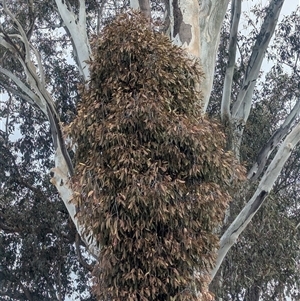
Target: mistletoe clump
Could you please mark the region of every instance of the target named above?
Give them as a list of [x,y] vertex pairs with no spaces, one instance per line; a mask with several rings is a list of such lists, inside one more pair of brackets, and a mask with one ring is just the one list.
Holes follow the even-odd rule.
[[77,146],[75,175],[73,179],[74,199],[79,208],[79,218],[87,230],[92,232],[101,248],[98,266],[94,273],[96,280],[95,292],[100,300],[163,300],[198,300],[205,284],[207,272],[213,265],[218,240],[214,232],[223,217],[229,197],[225,186],[240,173],[232,155],[224,150],[225,139],[219,125],[200,116],[200,96],[197,85],[203,75],[197,62],[188,59],[183,50],[171,44],[168,38],[150,28],[147,20],[137,13],[122,14],[103,30],[103,34],[93,43],[94,59],[90,64],[91,77],[88,88],[84,90],[76,119],[70,126],[70,133]]

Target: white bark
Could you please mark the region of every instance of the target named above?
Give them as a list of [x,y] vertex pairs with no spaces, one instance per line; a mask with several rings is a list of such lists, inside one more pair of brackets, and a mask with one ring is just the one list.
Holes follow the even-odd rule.
[[[31,104],[36,104],[41,110],[46,116],[47,114],[47,112],[46,107],[42,101],[40,101],[40,99],[30,88],[26,86],[27,85],[20,80],[20,79],[7,69],[3,68],[0,65],[0,72],[5,75],[13,81],[20,89],[22,91],[27,95],[30,100]],[[1,41],[0,43],[1,45]]]
[[198,0],[172,0],[169,4],[170,11],[169,14],[170,27],[168,31],[171,39],[175,45],[181,46],[186,49],[188,53],[192,55],[193,57],[198,58],[200,54],[199,51],[199,37],[200,33],[199,22],[199,7]]
[[[6,1],[3,1],[3,7],[4,11],[12,20],[17,26],[19,34],[9,35],[4,32],[3,28],[0,28],[0,44],[8,50],[11,54],[17,58],[23,67],[26,77],[27,85],[18,78],[11,72],[0,66],[0,72],[12,80],[25,95],[43,112],[49,121],[55,150],[55,167],[52,171],[54,175],[51,181],[56,187],[76,227],[79,234],[86,243],[92,255],[98,257],[99,250],[91,238],[92,238],[78,222],[76,215],[76,206],[69,201],[72,199],[72,191],[69,184],[69,176],[73,173],[73,169],[61,132],[59,118],[55,108],[53,100],[46,89],[44,75],[41,58],[38,52],[30,43],[21,25],[15,17],[6,6]],[[20,52],[18,44],[13,41],[16,39],[24,45],[25,53]],[[79,19],[82,21],[85,20],[82,5]],[[86,79],[88,78],[88,68],[82,68]],[[38,71],[33,62],[33,61],[37,61]],[[36,57],[31,57],[33,52]],[[87,63],[83,62],[82,66]]]
[[[233,150],[238,159],[239,157],[241,140],[243,134],[244,126],[247,122],[252,104],[252,99],[253,93],[265,53],[275,29],[280,11],[283,4],[284,0],[271,0],[268,8],[267,13],[252,52],[248,63],[244,80],[236,101],[233,105],[231,119],[230,120],[234,127],[233,140]],[[253,196],[234,221],[225,232],[220,241],[220,247],[217,259],[216,266],[212,272],[211,276],[214,277],[228,251],[259,209],[263,202],[270,192],[286,161],[289,157],[293,148],[300,141],[300,125],[297,125],[286,138],[278,150],[276,155],[269,165],[260,182]],[[268,152],[262,155],[265,161],[260,161],[261,173],[266,163],[267,158],[269,154],[270,148],[274,149],[280,140],[275,140],[279,138],[282,139],[288,132],[295,117],[296,111],[298,111],[298,104],[290,115],[284,125],[284,129],[278,132],[278,136],[276,139],[272,139],[265,149]],[[252,173],[260,167],[256,164],[253,168]],[[271,146],[272,142],[276,142],[276,145]],[[226,105],[228,111],[228,102]]]
[[202,66],[205,76],[202,83],[201,88],[203,95],[203,112],[206,112],[212,88],[213,82],[215,65],[218,47],[219,45],[220,32],[221,28],[224,18],[228,6],[229,0],[201,0],[200,3],[200,13],[199,17],[200,23],[200,40],[199,54],[200,62]]
[[271,0],[268,8],[267,13],[262,26],[260,32],[257,37],[256,42],[253,48],[252,53],[247,66],[246,73],[244,79],[243,84],[238,95],[237,99],[233,105],[232,112],[233,118],[238,121],[245,123],[248,118],[251,106],[252,100],[253,90],[260,71],[262,63],[266,50],[273,35],[284,0]]
[[135,10],[139,10],[140,8],[139,1],[137,0],[130,0],[130,7]]
[[[219,44],[220,31],[228,5],[229,0],[220,1],[218,0],[190,0],[170,0],[166,2],[166,18],[165,22],[167,25],[166,33],[175,44],[186,49],[189,54],[193,57],[199,59],[205,75],[202,84],[200,88],[203,96],[203,101],[202,105],[204,113],[206,111],[210,96],[212,87],[216,57]],[[130,0],[130,8],[142,10],[141,3],[149,0]]]
[[21,99],[22,99],[26,102],[30,103],[31,105],[35,105],[35,104],[30,97],[28,97],[25,93],[21,92],[14,88],[10,86],[11,85],[3,82],[2,81],[1,85],[5,90],[13,95],[17,96]]
[[71,38],[75,54],[76,60],[80,73],[83,77],[85,81],[89,81],[89,68],[87,63],[92,57],[91,50],[87,34],[86,21],[85,4],[85,0],[79,0],[80,5],[79,10],[79,14],[77,17],[72,10],[69,10],[67,6],[66,1],[60,0],[55,0],[61,17],[69,34]]
[[269,194],[285,163],[290,156],[292,151],[300,140],[300,124],[298,124],[285,139],[279,148],[274,158],[267,169],[260,182],[253,196],[223,235],[220,241],[220,247],[218,254],[216,265],[211,274],[212,278],[214,277],[227,253],[233,244],[235,243],[239,236],[249,223],[264,201]]
[[233,137],[233,151],[238,159],[240,156],[240,147],[244,129],[244,127],[248,119],[252,105],[252,101],[253,93],[256,83],[259,74],[266,50],[273,35],[284,0],[271,0],[269,4],[265,18],[260,31],[256,39],[246,70],[242,86],[239,92],[236,100],[233,104],[232,111],[232,117],[231,122],[234,128]]
[[167,12],[165,21],[168,26],[166,32],[175,45],[184,47],[191,56],[200,60],[204,75],[200,89],[203,97],[202,104],[203,112],[206,111],[210,96],[213,82],[215,63],[219,42],[220,30],[227,8],[229,0],[222,1],[216,0],[203,0],[199,2],[198,0],[168,0],[166,6]]
[[231,25],[229,43],[229,47],[228,51],[229,55],[225,76],[221,106],[221,118],[223,121],[230,118],[230,105],[231,101],[232,85],[235,66],[236,58],[237,39],[238,29],[241,12],[241,0],[233,0],[231,6]]
[[87,234],[84,227],[78,222],[78,218],[76,217],[77,209],[76,205],[72,202],[73,192],[69,184],[70,177],[69,177],[67,164],[63,154],[62,153],[60,148],[57,148],[55,156],[55,167],[51,171],[53,175],[51,182],[57,189],[61,198],[63,201],[74,224],[78,233],[88,248],[89,252],[97,259],[100,253],[100,249],[98,247],[96,242],[93,238],[91,234]]

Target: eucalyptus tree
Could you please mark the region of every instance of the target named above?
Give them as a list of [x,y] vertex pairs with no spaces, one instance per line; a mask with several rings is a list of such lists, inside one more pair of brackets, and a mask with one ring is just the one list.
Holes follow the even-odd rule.
[[[68,213],[78,233],[92,255],[97,259],[100,253],[99,241],[85,223],[79,222],[76,203],[71,202],[73,194],[70,178],[74,173],[73,161],[67,148],[69,137],[62,132],[62,122],[67,124],[77,115],[75,105],[80,97],[77,91],[76,84],[87,85],[90,79],[89,61],[93,61],[94,57],[90,44],[94,34],[101,35],[102,24],[109,21],[112,11],[119,12],[127,3],[104,1],[66,1],[58,0],[49,2],[33,1],[22,2],[1,0],[0,50],[1,56],[1,87],[9,96],[2,106],[2,115],[5,119],[2,143],[3,153],[7,152],[7,159],[3,155],[3,190],[1,197],[10,207],[21,202],[21,196],[27,191],[31,200],[50,198],[52,206],[57,206],[57,195],[46,184],[48,171],[51,167],[51,182],[56,188],[67,211],[61,208],[62,215]],[[240,161],[246,160],[248,174],[246,182],[239,190],[232,193],[239,212],[234,219],[235,210],[228,211],[226,227],[221,237],[216,263],[210,274],[214,278],[227,253],[250,222],[271,192],[277,180],[284,179],[285,164],[298,144],[300,137],[300,126],[297,119],[299,112],[299,94],[286,92],[279,105],[286,111],[285,103],[289,103],[292,107],[269,127],[270,133],[256,144],[251,154],[245,146],[253,143],[248,127],[257,128],[250,112],[258,108],[261,98],[271,96],[256,94],[255,89],[263,61],[274,33],[284,0],[271,0],[259,16],[263,22],[246,53],[240,53],[240,61],[237,57],[239,22],[242,11],[242,1],[231,1],[231,16],[227,50],[228,56],[221,62],[224,73],[215,73],[216,59],[220,42],[221,29],[230,1],[205,0],[167,1],[162,4],[132,0],[129,7],[140,10],[149,19],[162,9],[163,13],[155,28],[164,32],[175,45],[182,46],[191,58],[198,59],[204,75],[201,82],[196,85],[202,95],[198,113],[205,115],[212,102],[222,122],[228,139],[228,147]],[[282,24],[276,36],[282,38],[282,32],[287,32],[288,51],[274,49],[267,54],[275,61],[279,56],[282,64],[289,64],[293,77],[299,74],[298,58],[299,52],[297,33],[292,27],[284,28]],[[3,231],[20,234],[22,230],[15,226],[14,213],[3,212]],[[18,289],[30,300],[35,300],[33,283],[24,287],[18,277]],[[56,281],[52,288],[61,294],[52,293],[49,298],[61,300],[67,293],[57,289]],[[11,136],[19,124],[18,135],[25,135],[16,141]],[[213,86],[214,77],[223,83],[222,88]],[[299,29],[299,19],[294,14],[295,29]],[[213,97],[218,89],[223,92],[218,95],[219,103]],[[48,147],[52,138],[53,156]],[[29,205],[25,202],[29,211],[33,208],[34,201]],[[65,256],[70,256],[73,252],[70,247]],[[11,298],[19,299],[23,297],[11,294]],[[278,70],[272,76],[282,76]],[[56,235],[64,233],[60,227]],[[9,184],[9,178],[17,180]],[[91,267],[82,261],[87,268]],[[19,251],[14,250],[17,257]],[[53,246],[49,241],[49,248]]]
[[[290,300],[297,300],[299,283],[299,230],[298,179],[298,149],[295,149],[282,171],[276,182],[275,187],[265,203],[227,255],[210,288],[223,300],[272,300],[277,299]],[[296,10],[289,16],[284,18],[278,25],[274,40],[267,52],[266,56],[272,64],[270,71],[260,75],[257,86],[254,92],[252,109],[247,122],[241,148],[241,160],[250,168],[258,153],[262,154],[264,142],[270,141],[280,124],[284,125],[286,118],[292,110],[299,96],[297,62],[297,51],[294,42],[294,38],[298,33],[296,28],[299,23],[299,15]],[[223,46],[229,44],[229,33],[230,19],[227,15],[221,35],[221,40],[216,68],[214,87],[211,97],[208,113],[215,116],[219,115],[223,89],[219,79],[225,76],[226,66],[225,60],[227,48]],[[251,44],[257,33],[256,22],[249,18],[246,13],[243,17],[252,25],[247,28],[248,35],[237,34],[240,57],[235,66],[232,91],[233,95],[237,95],[245,69],[245,65],[251,52]],[[253,180],[246,195],[241,194],[230,204],[230,215],[224,224],[224,231],[244,206],[247,199],[253,192],[258,182]],[[262,7],[255,7],[252,11],[258,21],[262,13]],[[289,56],[290,62],[285,62],[280,58],[284,56]],[[270,155],[269,161],[273,158],[274,154]]]

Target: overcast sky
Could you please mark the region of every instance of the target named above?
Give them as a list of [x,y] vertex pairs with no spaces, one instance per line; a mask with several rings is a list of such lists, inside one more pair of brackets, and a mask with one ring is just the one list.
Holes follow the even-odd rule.
[[[281,15],[287,15],[291,13],[292,11],[296,9],[297,5],[300,5],[300,0],[285,0],[285,2],[284,2]],[[242,10],[250,10],[254,3],[260,4],[263,6],[264,6],[270,1],[268,0],[244,0],[242,4],[244,9]]]

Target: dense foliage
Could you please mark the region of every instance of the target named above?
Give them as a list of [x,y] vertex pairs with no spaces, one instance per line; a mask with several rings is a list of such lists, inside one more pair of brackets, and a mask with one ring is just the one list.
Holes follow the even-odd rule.
[[[4,132],[0,131],[0,164],[1,168],[0,219],[0,300],[57,300],[73,293],[74,287],[78,287],[78,297],[82,292],[86,292],[86,276],[87,270],[80,266],[75,249],[76,230],[68,216],[65,206],[60,200],[54,188],[50,183],[50,175],[43,170],[41,163],[46,170],[51,161],[46,155],[50,155],[47,127],[33,127],[34,123],[42,122],[41,114],[37,113],[31,107],[24,105],[19,111],[32,118],[24,120],[21,125],[21,130],[28,134],[23,137],[10,142]],[[33,144],[38,148],[34,152]],[[18,119],[23,121],[20,114]],[[74,274],[73,280],[69,275]],[[16,107],[10,106],[12,111]]]
[[[53,151],[48,122],[39,111],[28,103],[28,99],[10,78],[0,72],[0,284],[0,301],[29,300],[66,300],[69,295],[72,300],[94,300],[89,293],[91,284],[91,268],[82,257],[85,249],[56,191],[49,181],[49,171],[53,166]],[[142,181],[141,177],[134,179],[123,161],[113,166],[124,167],[124,179],[118,183],[121,172],[114,174],[114,169],[105,169],[113,187],[122,182],[129,175],[128,191],[124,194],[124,186],[117,187],[114,192],[119,204],[106,202],[106,211],[94,213],[110,218],[108,225],[104,225],[108,234],[113,230],[116,219],[117,232],[99,238],[108,244],[108,239],[116,238],[115,248],[124,246],[117,239],[130,234],[138,236],[142,242],[147,233],[146,225],[150,222],[148,212],[158,210],[155,205],[168,206],[161,201],[161,196],[174,186],[185,195],[186,185],[194,185],[202,177],[182,175],[183,164],[191,158],[200,159],[196,149],[200,144],[209,150],[204,137],[217,141],[217,146],[225,146],[222,134],[215,136],[220,127],[204,118],[197,120],[198,103],[185,101],[195,99],[192,94],[181,101],[157,97],[157,103],[152,100],[160,91],[153,90],[151,95],[148,89],[152,79],[159,84],[157,61],[152,40],[152,56],[146,59],[149,52],[148,45],[143,45],[143,53],[137,57],[145,66],[143,75],[149,69],[145,98],[139,90],[135,95],[140,95],[138,104],[131,104],[129,92],[123,97],[129,80],[124,69],[124,80],[112,77],[104,98],[98,78],[98,69],[94,66],[94,84],[99,90],[91,100],[104,100],[103,114],[109,113],[114,118],[106,123],[100,116],[93,117],[102,127],[103,131],[112,125],[112,144],[122,139],[120,148],[102,143],[98,155],[102,152],[110,153],[109,161],[124,158],[128,167],[138,165],[150,182],[142,182],[148,192],[152,193],[152,207],[137,199],[136,195],[140,189],[134,181]],[[295,150],[277,182],[275,190],[227,256],[211,288],[216,295],[225,301],[288,300],[298,300],[300,283],[299,264],[299,150]],[[286,117],[299,96],[299,10],[288,16],[278,25],[273,44],[266,54],[273,67],[270,73],[259,81],[254,95],[252,112],[246,126],[241,151],[241,161],[250,168],[258,152]],[[76,86],[81,79],[75,65],[70,38],[58,13],[55,1],[34,1],[8,0],[8,6],[24,28],[30,42],[41,54],[47,89],[54,99],[62,122],[69,124],[77,113],[75,106],[79,98]],[[265,11],[259,7],[254,7],[251,17],[243,16],[247,29],[240,32],[238,36],[239,58],[236,62],[232,95],[234,100],[241,85],[253,43],[259,38],[258,33]],[[127,5],[129,1],[100,0],[86,0],[88,35],[95,34]],[[213,90],[208,113],[218,119],[228,53],[227,49],[230,26],[228,16],[223,27]],[[168,219],[184,210],[191,213],[179,218],[180,223],[192,223],[198,211],[191,208],[180,207],[180,211],[169,211],[180,199],[169,199],[168,212],[156,216],[167,218],[156,241],[167,248],[171,246],[162,241],[174,226],[174,222],[167,224]],[[84,191],[91,203],[82,203],[81,214],[92,210],[92,201],[108,198],[107,191],[101,191],[93,186],[98,175],[97,171],[91,176],[86,175],[87,185]],[[0,46],[0,66],[12,72],[25,83],[27,79],[17,58]],[[258,182],[237,193],[231,203],[226,227],[238,213]],[[17,27],[4,12],[1,0],[0,7],[1,33],[17,34]],[[116,54],[104,52],[104,40],[95,40],[94,54],[105,55],[107,59],[117,59],[122,47],[115,47]],[[116,215],[130,212],[136,224],[128,225],[124,234]],[[185,252],[179,237],[189,242],[189,232],[185,233],[175,229],[179,235],[172,248]],[[103,65],[98,61],[101,68],[108,68],[101,76],[109,80],[108,70],[116,77],[119,71],[114,61],[111,65]],[[148,140],[140,141],[137,133],[145,129],[146,123],[142,122],[146,115],[152,128],[147,130]],[[168,142],[156,149],[154,138],[162,139],[160,130],[170,129],[167,136]],[[120,112],[116,108],[117,97],[112,98],[112,85],[117,82],[121,91],[113,91],[114,95],[119,97]],[[152,11],[160,12],[165,4],[158,2],[151,2]],[[174,55],[169,58],[163,57],[171,67],[180,64]],[[65,1],[74,12],[78,12],[78,0]],[[183,264],[177,275],[175,269],[170,270],[182,286],[184,281],[178,278],[184,270]],[[134,270],[128,277],[136,277],[140,286],[142,272]],[[177,67],[164,70],[164,76],[172,77]],[[94,271],[99,281],[110,275],[101,274],[101,268]],[[129,135],[130,128],[132,141],[125,144],[122,134]],[[92,173],[92,164],[84,162],[82,168]],[[97,144],[101,136],[97,136],[86,145]],[[139,215],[144,216],[144,223],[136,226]],[[24,51],[22,42],[16,38],[19,51]],[[100,226],[100,218],[97,225],[90,222],[96,233]],[[128,55],[120,66],[128,68]],[[130,227],[146,231],[129,233]],[[193,74],[193,67],[188,63],[184,66]],[[128,198],[133,196],[132,207],[128,208]],[[128,150],[135,151],[135,157],[128,157]],[[154,123],[153,116],[159,116],[160,124]],[[84,93],[86,101],[90,97],[88,89]],[[174,90],[179,88],[170,82],[169,87]],[[100,108],[94,108],[93,114],[100,113]],[[141,82],[141,75],[131,83]],[[191,242],[190,247],[198,245],[197,240]],[[191,264],[205,264],[193,259]],[[136,49],[125,43],[133,53]],[[146,254],[144,247],[138,257]],[[188,150],[195,149],[186,153],[180,143]],[[181,158],[179,162],[174,160],[175,155]],[[171,151],[172,157],[166,155],[167,150]],[[182,81],[186,84],[188,80],[181,76]],[[201,137],[196,146],[194,139]],[[162,265],[161,272],[166,271],[166,267]],[[135,42],[135,46],[141,43],[142,39]],[[129,116],[122,115],[122,108]],[[169,43],[165,42],[165,47],[169,50]],[[195,132],[190,134],[191,124]],[[114,122],[121,121],[118,128]],[[213,180],[219,181],[217,173]],[[160,87],[166,96],[168,92]],[[190,278],[189,269],[185,275]],[[168,175],[171,167],[173,175]],[[183,55],[177,48],[177,54]],[[211,236],[211,243],[216,239]],[[128,283],[134,278],[127,278]],[[187,171],[191,168],[188,162]],[[195,228],[204,226],[197,224]]]
[[79,206],[79,215],[88,230],[92,230],[101,246],[101,253],[95,274],[98,282],[95,291],[101,300],[198,300],[196,292],[202,291],[207,281],[205,274],[212,268],[218,240],[213,230],[221,222],[230,197],[227,191],[228,185],[242,174],[231,153],[224,151],[225,137],[219,125],[201,116],[199,112],[200,95],[196,85],[202,75],[197,62],[188,59],[183,50],[172,45],[168,38],[150,28],[147,20],[135,13],[118,16],[94,42],[94,59],[90,65],[91,79],[82,96],[77,116],[70,126],[70,133],[76,144],[76,174],[73,180],[76,196],[74,200]]

